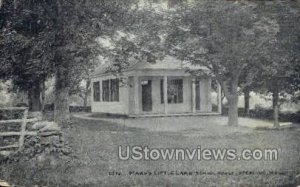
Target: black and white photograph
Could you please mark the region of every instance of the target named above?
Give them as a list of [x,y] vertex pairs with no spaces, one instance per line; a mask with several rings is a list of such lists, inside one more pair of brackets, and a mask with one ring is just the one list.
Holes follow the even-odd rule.
[[300,187],[300,0],[0,0],[0,187],[194,187]]

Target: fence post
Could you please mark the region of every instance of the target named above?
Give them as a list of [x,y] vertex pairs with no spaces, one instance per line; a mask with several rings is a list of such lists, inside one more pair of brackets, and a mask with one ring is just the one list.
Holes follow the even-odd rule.
[[21,124],[21,129],[19,141],[19,150],[21,150],[24,144],[25,135],[27,119],[28,115],[28,109],[27,107],[24,111],[22,125]]

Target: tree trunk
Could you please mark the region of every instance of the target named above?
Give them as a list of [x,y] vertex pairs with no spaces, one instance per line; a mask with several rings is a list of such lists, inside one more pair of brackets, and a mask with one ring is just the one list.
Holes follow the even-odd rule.
[[244,110],[245,116],[249,116],[250,112],[250,94],[249,90],[245,90],[244,93]]
[[41,93],[40,84],[38,83],[34,85],[33,86],[28,92],[29,106],[29,110],[33,112],[40,111],[41,111],[41,107],[40,94]]
[[232,80],[227,81],[223,81],[222,84],[223,90],[226,98],[228,102],[228,125],[231,126],[238,126],[238,90],[237,92],[238,86],[238,76],[236,76],[231,79]]
[[84,109],[85,108],[87,107],[88,97],[88,93],[85,93],[83,105],[84,105]]
[[87,81],[86,85],[86,89],[84,95],[85,93],[84,98],[84,103],[83,103],[86,110],[88,99],[88,98],[90,90],[90,81]]
[[64,59],[63,56],[67,52],[63,50],[67,43],[64,37],[64,26],[61,21],[60,17],[62,16],[61,4],[60,0],[56,1],[56,19],[54,19],[54,26],[56,34],[55,35],[55,45],[57,45],[59,49],[56,49],[55,54],[55,91],[54,114],[54,121],[61,126],[67,126],[70,121],[69,101],[70,83],[70,78],[69,74],[70,68],[70,59]]
[[274,123],[274,127],[278,128],[280,126],[279,123],[279,94],[278,90],[275,90],[273,93],[273,113]]
[[62,66],[58,66],[57,68],[56,66],[56,77],[55,88],[55,92],[54,121],[58,123],[58,124],[62,126],[66,126],[70,121],[69,101],[69,94],[70,88],[68,72],[68,68]]
[[41,86],[41,110],[44,111],[45,105],[45,94],[46,90],[45,81],[42,81]]
[[228,113],[228,125],[231,126],[238,126],[238,94],[234,95],[230,96],[232,97],[227,98],[229,106]]

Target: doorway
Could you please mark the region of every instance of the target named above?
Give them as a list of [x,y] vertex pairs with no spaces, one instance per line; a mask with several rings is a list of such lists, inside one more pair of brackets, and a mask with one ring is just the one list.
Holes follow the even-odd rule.
[[143,111],[147,112],[152,111],[152,81],[150,80],[143,80],[145,81],[141,81],[142,91],[142,111]]
[[195,93],[196,99],[195,97],[196,106],[196,110],[200,110],[200,81],[198,80],[196,80],[195,85]]

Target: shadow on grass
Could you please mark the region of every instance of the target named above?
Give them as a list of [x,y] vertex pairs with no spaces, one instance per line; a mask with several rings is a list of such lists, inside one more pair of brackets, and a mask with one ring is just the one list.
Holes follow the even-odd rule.
[[89,115],[89,117],[96,118],[100,118],[115,119],[128,119],[128,116],[126,115],[117,114],[103,113],[93,113]]
[[106,121],[100,120],[90,120],[86,119],[72,118],[72,126],[73,126],[77,128],[85,128],[92,131],[124,131],[137,132],[144,131],[146,130],[142,128],[132,127],[128,127],[124,125]]

